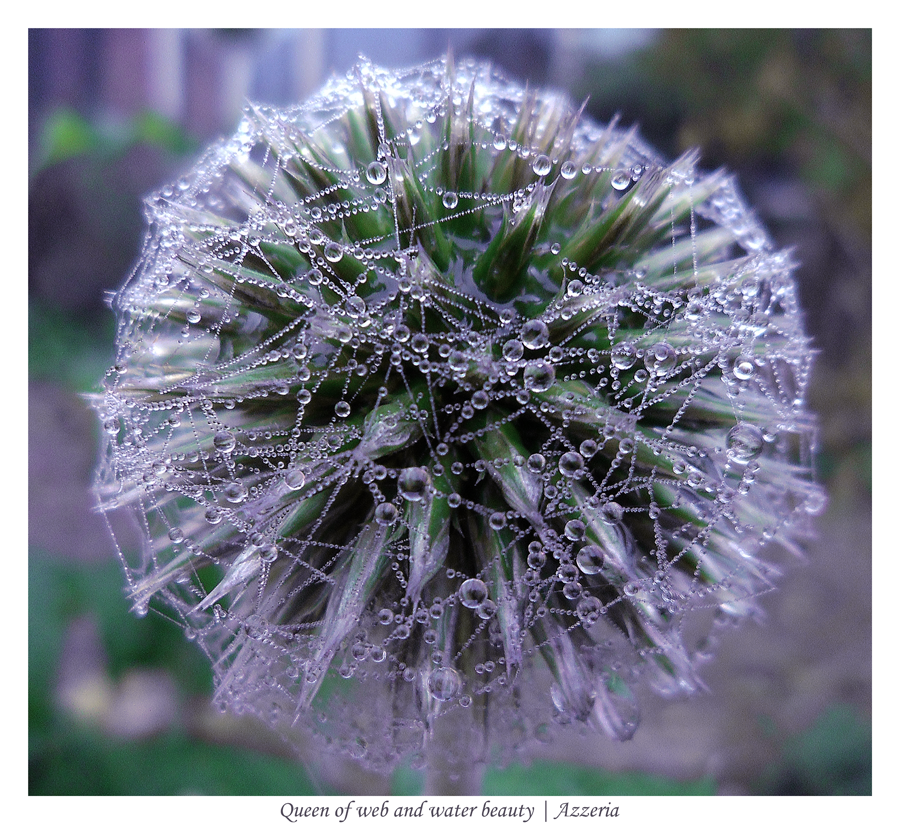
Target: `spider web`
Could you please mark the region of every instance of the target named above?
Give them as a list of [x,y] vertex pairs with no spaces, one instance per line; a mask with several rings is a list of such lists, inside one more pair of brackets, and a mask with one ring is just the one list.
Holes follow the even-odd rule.
[[695,152],[668,164],[629,131],[593,123],[557,94],[524,90],[481,63],[440,61],[393,73],[363,61],[305,104],[286,110],[251,105],[234,137],[211,148],[188,175],[147,200],[149,230],[139,264],[112,304],[119,317],[116,359],[97,403],[105,437],[96,490],[121,556],[136,613],[159,608],[182,624],[213,662],[218,707],[259,715],[279,730],[312,729],[319,741],[386,769],[407,756],[418,764],[440,716],[459,718],[450,761],[508,757],[548,735],[548,723],[585,724],[620,740],[632,736],[638,722],[637,685],[675,696],[699,689],[698,665],[712,654],[722,630],[758,610],[754,598],[774,587],[779,556],[796,552],[824,498],[811,473],[815,425],[803,406],[811,362],[787,252],[776,251],[727,175],[697,172]]

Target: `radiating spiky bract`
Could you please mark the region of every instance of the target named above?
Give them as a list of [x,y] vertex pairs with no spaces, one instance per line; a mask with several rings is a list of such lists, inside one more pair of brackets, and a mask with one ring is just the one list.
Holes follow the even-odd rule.
[[164,608],[187,628],[212,658],[220,706],[257,713],[274,724],[311,726],[327,742],[383,767],[422,750],[438,715],[459,715],[456,759],[486,758],[494,745],[507,754],[545,731],[545,721],[584,722],[622,740],[633,733],[639,716],[632,688],[643,681],[668,694],[691,692],[721,624],[754,612],[753,596],[772,588],[774,550],[791,549],[823,495],[811,478],[812,423],[802,405],[811,365],[787,253],[776,252],[724,173],[699,174],[694,153],[667,164],[629,132],[596,125],[556,94],[523,90],[481,63],[440,61],[391,73],[365,62],[296,109],[249,108],[235,137],[212,148],[189,175],[147,201],[150,229],[140,263],[114,303],[119,316],[118,355],[98,404],[106,436],[97,489],[120,548],[135,609]]

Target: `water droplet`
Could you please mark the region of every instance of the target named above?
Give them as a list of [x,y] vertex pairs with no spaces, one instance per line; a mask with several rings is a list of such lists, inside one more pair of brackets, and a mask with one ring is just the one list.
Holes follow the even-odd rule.
[[660,342],[649,347],[645,355],[644,360],[645,365],[650,373],[658,377],[662,377],[669,374],[673,370],[677,363],[677,354],[674,348],[669,344],[665,342]]
[[752,360],[744,356],[740,356],[735,359],[733,366],[733,373],[735,377],[741,380],[748,380],[753,374],[755,370],[755,366]]
[[550,158],[543,154],[539,154],[532,163],[532,168],[535,174],[539,176],[545,176],[550,172],[552,165]]
[[506,525],[507,520],[506,515],[502,512],[493,512],[489,519],[489,524],[492,529],[497,530],[503,529]]
[[584,625],[589,626],[596,622],[601,614],[601,609],[602,605],[599,599],[593,596],[586,596],[580,600],[576,608],[576,613],[578,617]]
[[463,680],[460,672],[451,667],[441,667],[431,672],[427,683],[429,692],[436,700],[444,702],[454,700],[459,696],[462,690]]
[[410,344],[411,347],[416,353],[423,354],[427,352],[429,347],[429,340],[426,335],[419,333],[412,337]]
[[486,600],[488,596],[488,589],[486,585],[482,580],[475,578],[471,578],[462,583],[459,589],[460,602],[465,606],[472,609],[476,608]]
[[576,558],[576,563],[580,570],[588,575],[597,575],[602,569],[604,561],[604,556],[602,550],[597,546],[593,544],[587,544],[578,551]]
[[507,341],[503,348],[503,357],[509,362],[517,362],[524,354],[524,347],[521,341],[512,338],[511,340]]
[[168,532],[168,536],[170,541],[174,544],[180,544],[184,539],[184,535],[183,530],[177,527],[172,527]]
[[395,522],[399,516],[399,512],[396,506],[388,502],[383,502],[376,507],[374,515],[376,521],[379,525],[386,526]]
[[597,453],[599,448],[597,442],[591,439],[585,439],[579,446],[579,451],[585,459],[589,459]]
[[759,456],[763,449],[764,441],[762,432],[758,427],[742,421],[731,429],[726,438],[726,445],[729,457],[737,463],[744,464]]
[[534,453],[528,457],[526,464],[527,468],[534,474],[539,474],[544,471],[546,464],[546,459],[541,453]]
[[564,179],[569,180],[573,179],[577,172],[577,166],[571,161],[565,161],[560,168],[560,174]]
[[472,406],[476,409],[484,409],[488,406],[490,398],[486,392],[482,391],[478,391],[473,394],[471,400]]
[[461,505],[462,501],[462,496],[458,493],[454,492],[449,495],[447,499],[448,505],[452,508],[457,508]]
[[448,191],[443,194],[442,201],[444,207],[451,210],[456,208],[458,204],[458,195],[454,192]]
[[300,469],[296,467],[288,470],[284,477],[284,481],[288,488],[295,490],[302,488],[306,481],[305,473]]
[[378,619],[380,624],[386,626],[391,624],[394,620],[394,613],[389,608],[385,608],[380,610],[378,614]]
[[278,558],[278,549],[274,544],[267,543],[259,548],[258,553],[260,560],[265,563],[272,563]]
[[404,499],[412,501],[421,501],[425,496],[429,487],[430,477],[426,469],[419,467],[412,467],[403,470],[400,476],[398,486],[400,494]]
[[[497,606],[495,602],[489,599],[487,599],[476,607],[476,614],[481,618],[486,620],[491,618],[497,613]],[[485,669],[487,669],[487,662],[485,665]]]
[[334,409],[335,413],[338,417],[345,418],[349,416],[351,412],[350,404],[344,401],[340,401],[335,405]]
[[374,185],[379,185],[385,182],[387,175],[387,169],[385,165],[377,161],[376,161],[369,164],[366,170],[366,177],[369,182]]
[[580,540],[585,535],[586,525],[581,519],[574,519],[567,522],[564,532],[567,538],[574,541]]
[[223,453],[229,453],[233,451],[236,445],[236,439],[234,435],[227,431],[220,431],[214,436],[213,441],[214,447],[219,451]]
[[330,242],[324,247],[324,257],[330,262],[335,263],[341,260],[343,256],[343,248],[338,243]]
[[120,430],[120,423],[119,419],[114,417],[115,418],[108,418],[104,423],[104,429],[107,433],[112,434],[117,434]]
[[621,370],[626,370],[631,368],[636,361],[637,357],[635,348],[629,343],[622,342],[615,345],[610,352],[610,358],[612,365]]
[[246,499],[248,494],[246,486],[241,481],[236,481],[226,485],[224,491],[224,495],[227,501],[235,504],[240,503]]
[[614,189],[621,191],[627,188],[631,184],[632,180],[630,171],[626,170],[618,170],[613,175],[611,179],[611,184]]
[[469,360],[466,355],[461,352],[455,350],[450,353],[448,360],[448,364],[451,370],[458,373],[464,372],[468,369]]
[[545,362],[539,362],[537,363],[530,363],[525,367],[524,374],[524,383],[526,388],[537,393],[542,393],[546,391],[553,385],[556,376],[554,366]]
[[583,471],[584,465],[584,459],[578,452],[566,452],[561,457],[558,464],[560,473],[566,477],[575,477]]
[[601,508],[601,514],[604,520],[609,523],[616,523],[620,521],[624,515],[625,510],[618,502],[610,501]]
[[199,323],[201,319],[201,313],[193,308],[186,313],[186,317],[188,322],[194,324]]
[[549,343],[549,330],[546,324],[539,320],[530,320],[523,326],[521,334],[521,339],[524,346],[531,350],[536,350],[545,346]]
[[576,600],[582,594],[583,588],[581,584],[577,582],[572,582],[564,585],[563,592],[564,597],[570,600]]

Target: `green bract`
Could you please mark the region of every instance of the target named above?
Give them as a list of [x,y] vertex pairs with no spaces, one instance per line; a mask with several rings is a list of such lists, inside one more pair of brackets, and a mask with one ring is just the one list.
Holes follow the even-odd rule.
[[213,147],[190,174],[148,200],[149,231],[140,264],[113,303],[119,318],[117,361],[97,402],[106,438],[97,489],[119,545],[136,611],[159,607],[182,623],[213,660],[220,706],[259,714],[273,725],[312,727],[327,742],[381,767],[421,752],[438,715],[459,716],[456,759],[469,762],[546,737],[547,720],[588,724],[622,740],[632,735],[639,720],[634,688],[643,683],[670,695],[698,689],[697,661],[708,655],[723,625],[757,610],[752,597],[773,587],[777,555],[796,551],[808,515],[825,502],[811,475],[812,422],[803,405],[811,365],[788,254],[776,251],[724,173],[700,174],[694,152],[667,164],[629,132],[593,123],[557,94],[522,89],[479,63],[438,61],[406,71],[388,72],[364,62],[303,105],[285,110],[251,106],[234,138]]

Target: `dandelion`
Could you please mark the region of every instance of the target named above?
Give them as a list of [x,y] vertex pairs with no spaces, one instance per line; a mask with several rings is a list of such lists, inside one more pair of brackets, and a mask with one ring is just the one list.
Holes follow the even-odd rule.
[[695,151],[668,163],[617,123],[597,125],[557,94],[520,88],[480,62],[440,60],[402,72],[385,71],[364,61],[294,109],[249,106],[235,136],[211,148],[188,175],[147,200],[149,230],[138,266],[112,303],[119,319],[116,360],[96,401],[105,437],[96,490],[117,542],[135,612],[160,609],[182,624],[213,662],[219,707],[257,714],[275,727],[312,729],[321,742],[385,769],[408,757],[418,764],[441,722],[456,732],[442,740],[450,764],[514,755],[555,723],[583,725],[626,740],[639,724],[637,688],[644,685],[671,696],[702,688],[698,669],[726,626],[759,610],[754,597],[774,587],[779,556],[799,551],[807,520],[825,501],[811,471],[816,426],[803,405],[811,364],[788,253],[776,250],[725,172],[700,173]]

